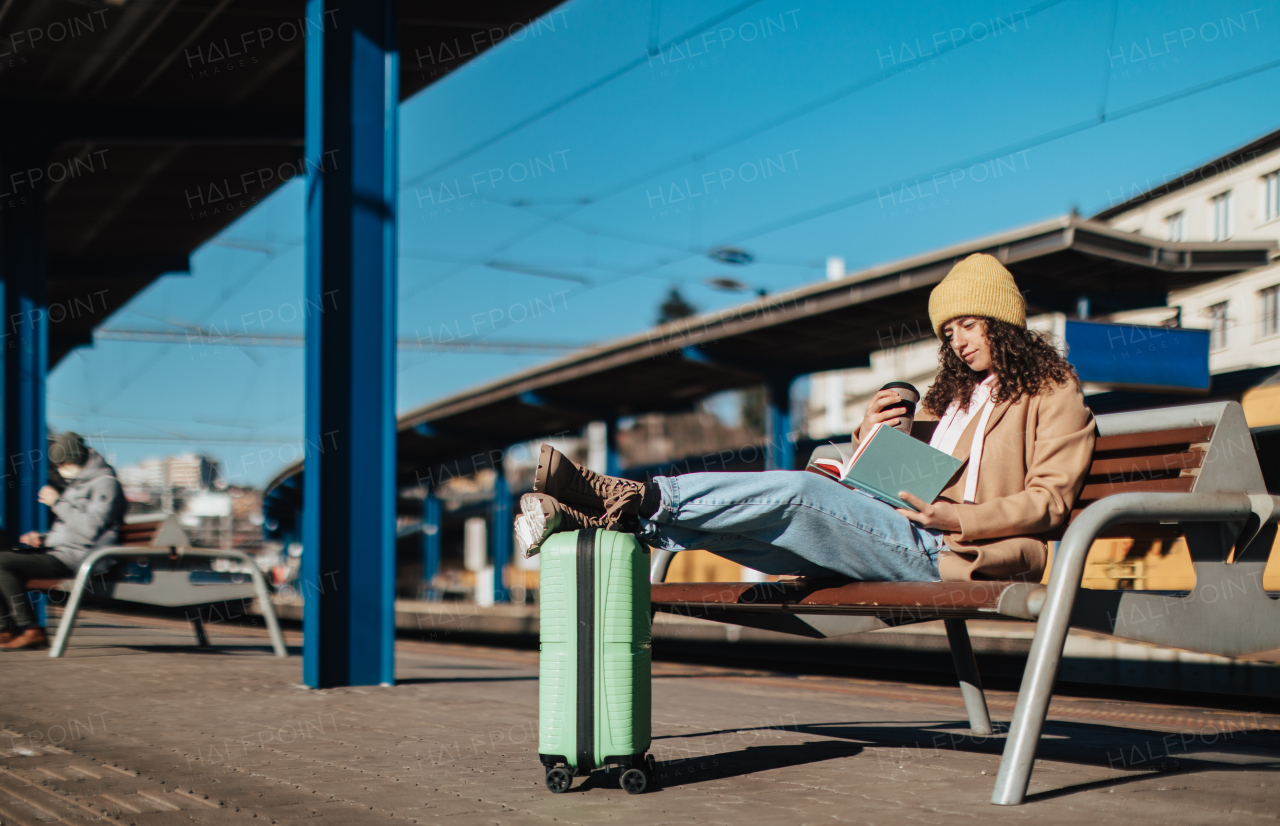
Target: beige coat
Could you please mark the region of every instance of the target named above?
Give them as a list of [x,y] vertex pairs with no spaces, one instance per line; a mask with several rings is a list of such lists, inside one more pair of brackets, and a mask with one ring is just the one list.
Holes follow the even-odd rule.
[[[968,470],[968,457],[979,418],[974,416],[951,454],[965,462],[939,497],[955,503],[962,530],[944,536],[948,549],[938,557],[942,580],[1023,579],[1039,582],[1047,564],[1047,545],[1041,535],[1065,524],[1083,486],[1092,457],[1096,436],[1094,417],[1085,405],[1078,381],[996,406],[988,420],[975,504],[962,504]],[[937,419],[922,411],[917,422]]]
[[1094,417],[1085,405],[1079,383],[1072,381],[1069,385],[997,405],[988,420],[975,504],[962,504],[968,470],[968,456],[978,418],[973,419],[957,444],[952,456],[965,460],[956,477],[940,496],[955,503],[962,531],[945,535],[949,552],[943,552],[938,560],[942,580],[996,579],[1023,578],[1039,582],[1047,564],[1047,545],[1039,535],[1064,525],[1083,485],[1091,462],[1096,436]]

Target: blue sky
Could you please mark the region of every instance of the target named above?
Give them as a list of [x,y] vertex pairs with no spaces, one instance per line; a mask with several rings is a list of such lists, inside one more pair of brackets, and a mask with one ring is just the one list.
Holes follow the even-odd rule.
[[[826,257],[843,256],[850,271],[1068,212],[1075,206],[1086,215],[1280,127],[1280,68],[1257,69],[1280,59],[1280,7],[1262,2],[1113,3],[1108,0],[902,4],[751,2],[626,3],[586,0],[568,3],[404,103],[401,111],[398,411],[407,410],[556,356],[556,350],[644,330],[673,285],[701,311],[730,306],[750,296],[711,288],[707,279],[725,276],[773,293],[824,278]],[[192,449],[220,458],[231,482],[259,485],[296,456],[303,423],[303,351],[289,341],[302,334],[303,218],[299,180],[274,193],[193,254],[191,274],[165,276],[106,321],[102,327],[188,335],[180,342],[101,340],[66,357],[48,377],[50,428],[81,431],[120,463]],[[732,267],[706,255],[725,244],[749,250],[755,263]],[[258,345],[227,344],[231,336],[258,336]],[[441,349],[461,340],[478,344],[469,352]],[[543,349],[494,350],[503,344]]]

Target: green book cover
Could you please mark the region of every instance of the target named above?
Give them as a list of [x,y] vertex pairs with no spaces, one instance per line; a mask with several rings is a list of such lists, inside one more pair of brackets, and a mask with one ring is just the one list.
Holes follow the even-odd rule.
[[[961,465],[962,461],[892,427],[878,423],[849,461],[839,468],[839,478],[842,483],[862,490],[895,507],[915,510],[898,496],[899,491],[907,491],[927,503],[932,503]],[[830,473],[837,469],[834,463],[824,463],[823,471]]]

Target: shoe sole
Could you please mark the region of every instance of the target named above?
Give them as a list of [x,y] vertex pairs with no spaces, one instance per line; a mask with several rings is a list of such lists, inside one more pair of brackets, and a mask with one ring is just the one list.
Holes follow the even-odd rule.
[[543,543],[561,522],[561,514],[551,503],[543,500],[551,500],[544,495],[525,494],[520,500],[521,513],[515,521],[515,529],[518,550],[527,558],[537,553]]
[[39,650],[46,650],[50,647],[48,641],[41,643],[31,644],[15,647],[6,645],[0,647],[0,652],[32,651]]
[[546,493],[547,482],[550,472],[550,465],[554,455],[552,446],[544,442],[540,447],[537,467],[535,471],[533,486],[534,491],[540,493]]

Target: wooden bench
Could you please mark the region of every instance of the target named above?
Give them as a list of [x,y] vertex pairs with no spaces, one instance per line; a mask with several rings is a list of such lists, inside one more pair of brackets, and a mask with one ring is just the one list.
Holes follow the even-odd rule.
[[[227,549],[193,548],[175,515],[160,514],[126,522],[120,528],[121,545],[95,550],[83,560],[74,579],[29,580],[25,584],[27,590],[49,593],[55,590],[70,590],[70,595],[50,651],[50,657],[60,657],[65,651],[85,592],[118,600],[165,607],[187,607],[257,597],[276,655],[285,657],[287,652],[264,577],[254,561],[243,552]],[[230,559],[249,567],[248,582],[243,574],[223,575],[208,570],[192,570],[189,560]],[[189,617],[198,645],[209,645],[202,616]],[[102,559],[125,563],[105,575],[92,573],[94,568]],[[142,570],[140,576],[126,564],[132,562]],[[153,564],[168,559],[169,565]]]
[[[166,520],[166,514],[145,514],[146,518],[128,522],[122,524],[119,532],[120,538],[120,546],[149,547],[161,526]],[[46,591],[60,588],[71,579],[36,579],[25,582],[28,591]]]
[[[1010,806],[1023,801],[1069,627],[1079,627],[1128,639],[1225,656],[1239,656],[1280,647],[1280,602],[1263,591],[1262,576],[1275,535],[1274,520],[1280,516],[1280,498],[1267,494],[1249,429],[1239,403],[1225,402],[1097,416],[1098,439],[1087,482],[1064,530],[1046,538],[1059,538],[1048,583],[1012,581],[909,583],[867,582],[663,583],[672,553],[655,551],[651,575],[654,610],[809,637],[825,638],[935,620],[944,620],[972,733],[987,736],[994,733],[965,624],[970,619],[1036,622],[1037,626],[991,802]],[[1187,592],[1081,590],[1087,552],[1095,539],[1103,536],[1184,537],[1196,572],[1195,586]]]

